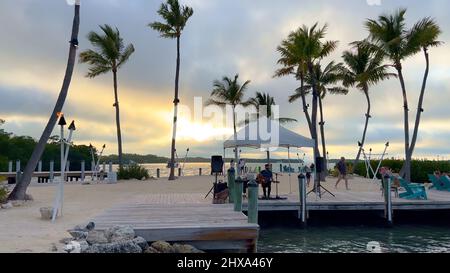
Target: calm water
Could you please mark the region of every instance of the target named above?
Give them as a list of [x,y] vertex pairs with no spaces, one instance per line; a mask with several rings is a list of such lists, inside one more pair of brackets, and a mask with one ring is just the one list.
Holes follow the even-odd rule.
[[261,229],[260,238],[258,244],[258,251],[262,253],[366,253],[367,243],[373,241],[379,242],[383,251],[387,253],[450,253],[450,231],[449,227],[442,227],[419,225],[402,225],[389,229],[378,227],[363,226],[357,227],[353,226],[349,227],[310,227],[306,230],[291,228],[277,228]]
[[[183,170],[183,176],[195,176],[199,174],[199,169],[202,168],[202,175],[207,175],[211,173],[210,163],[186,163],[183,167],[183,163],[181,161],[180,166]],[[168,177],[170,170],[165,166],[168,164],[140,164],[149,170],[150,177],[151,176],[157,177],[156,176],[157,169],[160,169],[160,173],[161,177]],[[250,170],[254,170],[260,167],[260,168],[264,169],[264,163],[247,163],[246,165]],[[291,164],[291,168],[296,172],[298,172],[298,170],[302,165],[298,163],[298,159],[297,161],[292,160]],[[273,163],[273,170],[276,172],[280,172],[280,163]],[[288,170],[289,163],[282,163],[281,170],[285,169],[286,173]],[[229,167],[228,162],[225,166],[227,170]],[[332,169],[333,164],[329,164]],[[117,165],[113,167],[117,170]],[[106,164],[105,168],[107,169],[108,167]],[[175,172],[178,174],[178,171]]]

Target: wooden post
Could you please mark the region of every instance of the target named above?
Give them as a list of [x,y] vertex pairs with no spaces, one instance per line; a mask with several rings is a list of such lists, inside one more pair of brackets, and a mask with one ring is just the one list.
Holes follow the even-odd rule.
[[106,164],[107,163],[103,162],[103,171],[105,174],[106,170]]
[[49,178],[51,183],[53,183],[54,179],[54,161],[52,161],[54,160],[50,161],[49,172]]
[[390,227],[394,226],[393,225],[393,210],[392,206],[391,187],[391,177],[388,175],[387,174],[384,178],[384,187],[385,195],[384,193],[385,201],[385,216],[387,221],[387,225]]
[[239,176],[235,181],[234,200],[234,211],[238,211],[241,212],[242,210],[242,202],[243,186],[243,182],[241,178]]
[[199,176],[202,176],[202,168],[199,168]]
[[21,178],[21,164],[20,160],[17,160],[16,163],[16,183],[19,183]]
[[81,176],[80,178],[83,183],[85,179],[85,161],[83,161],[85,160],[81,161]]
[[11,161],[9,161],[8,166],[8,172],[11,173],[13,172],[13,162]]
[[248,196],[249,194],[248,203],[248,223],[257,224],[258,224],[258,200],[259,190],[258,185],[255,180],[251,180],[248,184]]
[[38,166],[38,172],[42,172],[42,161],[39,161]]
[[112,173],[113,171],[113,165],[111,161],[109,163],[109,172]]
[[235,180],[235,170],[233,169],[229,169],[228,172],[228,179],[229,195],[229,202],[232,203],[234,202],[234,198]]
[[95,170],[95,161],[91,161],[91,172],[94,172]]
[[178,177],[181,177],[182,169],[180,168],[178,168]]
[[160,178],[160,170],[161,169],[157,168],[156,173],[157,178]]
[[302,172],[298,177],[299,188],[300,202],[300,207],[298,215],[300,222],[302,228],[305,228],[307,224],[307,211],[306,207],[307,205],[306,201],[307,197],[306,182],[306,178],[305,176]]

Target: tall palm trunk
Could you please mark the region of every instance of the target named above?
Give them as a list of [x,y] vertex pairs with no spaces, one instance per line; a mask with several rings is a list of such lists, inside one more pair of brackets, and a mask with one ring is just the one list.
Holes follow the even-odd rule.
[[421,116],[424,110],[423,108],[423,104],[424,98],[427,82],[429,71],[429,57],[428,50],[429,49],[425,48],[423,49],[424,53],[426,62],[426,68],[424,76],[420,95],[418,105],[414,130],[409,150],[409,158],[413,159],[412,158],[413,152],[414,152],[415,146],[417,140],[418,134],[421,118]]
[[121,130],[120,119],[120,111],[118,95],[117,73],[117,68],[114,68],[113,71],[114,91],[115,100],[116,118],[117,135],[118,145],[118,154],[119,166],[122,167],[123,163],[122,142]]
[[404,123],[405,145],[405,176],[406,180],[411,181],[411,157],[409,151],[410,144],[409,129],[409,109],[406,89],[403,75],[402,71],[402,67],[400,63],[396,64],[396,68],[398,72],[399,78],[401,84],[404,106]]
[[[318,142],[317,125],[318,103],[318,99],[319,95],[317,91],[317,87],[316,82],[314,71],[312,63],[309,63],[308,66],[309,73],[311,74],[312,84],[313,94],[312,105],[313,103],[312,112],[312,119],[311,128],[312,138],[313,138],[315,142],[314,151],[314,161],[315,163],[317,157],[320,157],[320,154]],[[320,177],[323,175],[316,175],[315,178],[315,187],[320,186]]]
[[[235,163],[237,167],[238,165],[238,154],[237,137],[236,119],[235,106],[235,105],[232,106],[233,114],[233,123],[234,137],[234,141],[236,145],[235,148]],[[236,173],[235,171],[235,175],[238,175],[239,171],[237,171]]]
[[325,124],[324,120],[323,109],[322,100],[321,96],[318,96],[319,105],[320,117],[320,124],[319,122],[321,135],[322,149],[322,154],[325,155],[326,155],[326,145],[324,128],[324,124]]
[[26,196],[26,191],[31,181],[32,175],[45,149],[48,140],[57,122],[57,113],[62,111],[68,92],[70,85],[75,65],[77,46],[78,46],[74,41],[78,41],[78,37],[80,20],[80,6],[78,2],[75,7],[71,38],[72,42],[70,48],[67,66],[63,83],[56,104],[48,122],[26,166],[22,177],[20,181],[18,181],[16,186],[9,196],[9,200],[24,200]]
[[359,162],[363,147],[364,147],[366,137],[368,126],[369,121],[371,116],[370,117],[371,109],[371,103],[370,98],[367,87],[364,88],[364,93],[366,97],[368,107],[367,108],[365,125],[361,141],[361,145],[359,148],[358,153],[354,162],[353,166],[353,170],[355,170],[356,167]]
[[300,75],[301,89],[301,97],[302,101],[303,109],[304,114],[307,121],[308,127],[311,137],[313,137],[312,125],[311,124],[311,118],[309,113],[307,104],[306,100],[306,96],[304,92],[303,93],[304,85],[304,75]]
[[172,141],[171,146],[171,158],[170,171],[169,180],[175,180],[175,159],[176,143],[177,121],[178,110],[179,98],[179,84],[180,62],[180,36],[178,36],[177,39],[177,56],[176,67],[175,88],[174,109],[173,131]]

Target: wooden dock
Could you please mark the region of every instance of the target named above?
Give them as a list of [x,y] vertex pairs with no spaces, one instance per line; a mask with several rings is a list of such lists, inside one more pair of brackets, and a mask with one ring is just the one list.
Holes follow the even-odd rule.
[[199,194],[161,194],[141,196],[139,200],[134,200],[129,203],[116,206],[107,210],[92,220],[96,223],[96,229],[103,230],[116,225],[131,225],[135,230],[136,234],[151,242],[162,240],[170,242],[186,243],[207,251],[256,252],[259,229],[258,224],[249,224],[246,215],[241,212],[235,212],[231,204],[219,205],[214,205]]
[[[381,211],[385,209],[385,203],[380,191],[369,191],[365,192],[357,191],[339,191],[334,193],[336,197],[324,193],[320,199],[314,193],[308,194],[307,205],[307,211],[339,211],[343,210],[350,211],[378,210]],[[399,198],[392,197],[394,210],[450,210],[450,192],[446,192],[434,190],[427,190],[428,200],[410,200]],[[286,200],[259,200],[258,207],[259,211],[296,211],[300,210],[300,203],[298,194],[289,194],[281,196],[287,198]],[[247,203],[243,202],[243,210],[247,211]]]

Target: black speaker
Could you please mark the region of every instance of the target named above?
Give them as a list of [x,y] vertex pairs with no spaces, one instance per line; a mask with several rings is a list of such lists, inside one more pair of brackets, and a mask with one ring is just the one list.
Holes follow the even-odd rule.
[[212,156],[211,161],[211,172],[214,173],[222,173],[223,171],[223,164],[224,164],[222,156]]
[[325,170],[325,158],[323,157],[317,157],[316,160],[316,172],[319,173],[320,173]]

